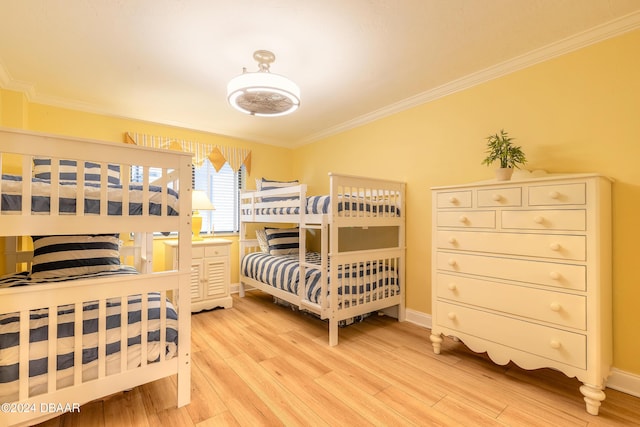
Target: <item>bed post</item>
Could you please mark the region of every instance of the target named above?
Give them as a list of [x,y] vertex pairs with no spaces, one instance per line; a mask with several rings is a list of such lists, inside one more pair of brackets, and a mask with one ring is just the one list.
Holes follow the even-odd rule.
[[190,290],[191,258],[191,219],[192,187],[191,182],[193,162],[188,158],[180,169],[179,181],[180,185],[180,192],[179,207],[180,217],[178,242],[179,260],[179,280],[178,305],[179,311],[178,320],[179,324],[178,349],[178,387],[177,406],[181,407],[190,403],[191,383],[191,305]]

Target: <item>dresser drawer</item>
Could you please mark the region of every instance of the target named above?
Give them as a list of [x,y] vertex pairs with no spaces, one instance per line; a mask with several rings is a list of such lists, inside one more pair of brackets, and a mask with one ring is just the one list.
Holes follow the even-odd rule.
[[507,229],[527,229],[550,230],[586,231],[586,210],[580,210],[504,210],[501,214],[501,220],[502,228]]
[[489,278],[497,278],[541,285],[562,289],[570,289],[582,291],[586,290],[586,266],[548,262],[533,262],[526,260],[489,256],[474,255],[455,252],[437,251],[435,265],[440,272],[452,272],[483,276]]
[[495,228],[496,216],[495,211],[438,211],[436,220],[438,226],[443,227],[481,228]]
[[213,246],[207,246],[203,249],[205,249],[205,255],[206,257],[217,256],[228,256],[229,254],[229,245],[217,245]]
[[586,300],[584,296],[500,283],[460,276],[438,273],[436,277],[437,297],[460,303],[468,304],[526,318],[557,324],[561,326],[585,330],[586,326]]
[[586,204],[586,184],[582,183],[574,184],[558,184],[535,186],[529,187],[529,198],[528,202],[530,206],[545,205],[566,205],[570,204],[577,205],[582,205]]
[[555,259],[584,261],[586,257],[586,236],[513,233],[478,232],[449,230],[437,231],[435,238],[438,248],[515,255],[551,258]]
[[438,325],[463,334],[480,338],[522,351],[582,369],[586,369],[586,335],[573,333],[509,317],[458,305],[438,301],[436,305]]
[[469,190],[463,191],[443,192],[437,193],[437,197],[436,206],[439,208],[468,208],[472,206],[472,192]]
[[522,197],[521,188],[495,188],[497,189],[477,190],[477,201],[478,207],[488,207],[511,206],[522,206]]

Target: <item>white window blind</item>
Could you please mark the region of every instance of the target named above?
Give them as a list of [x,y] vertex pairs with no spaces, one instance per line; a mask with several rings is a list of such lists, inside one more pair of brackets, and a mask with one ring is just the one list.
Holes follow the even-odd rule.
[[213,211],[200,211],[200,214],[203,218],[203,224],[201,232],[205,233],[216,232],[235,232],[239,231],[239,192],[243,185],[245,170],[244,166],[239,169],[238,172],[234,172],[230,165],[227,163],[217,172],[209,160],[205,159],[201,167],[194,167],[194,178],[193,185],[195,190],[200,190],[205,192],[216,209]]

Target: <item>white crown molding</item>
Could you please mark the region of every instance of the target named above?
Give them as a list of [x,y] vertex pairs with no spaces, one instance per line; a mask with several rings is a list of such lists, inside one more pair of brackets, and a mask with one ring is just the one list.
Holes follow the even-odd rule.
[[474,73],[390,105],[317,133],[311,135],[297,142],[295,146],[305,145],[363,125],[385,117],[435,100],[534,65],[608,39],[640,28],[640,12],[635,12],[630,14],[548,45]]

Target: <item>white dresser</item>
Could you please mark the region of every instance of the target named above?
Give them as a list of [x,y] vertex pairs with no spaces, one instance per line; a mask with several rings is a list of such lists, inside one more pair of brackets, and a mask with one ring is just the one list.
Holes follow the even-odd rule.
[[[230,294],[230,249],[231,241],[219,238],[206,238],[202,240],[192,242],[191,282],[190,286],[191,296],[191,311],[196,312],[217,307],[228,308],[232,307],[232,298]],[[165,258],[168,265],[178,266],[177,254],[177,241],[168,240],[164,242],[167,246],[165,254]]]
[[465,185],[432,188],[433,209],[432,330],[431,340],[436,354],[440,354],[442,335],[457,337],[475,352],[486,352],[495,363],[502,364],[512,361],[526,369],[549,367],[579,379],[584,385],[580,387],[589,413],[596,415],[605,396],[603,390],[612,362],[611,263],[611,180],[595,174],[575,175],[548,175],[538,178],[498,182],[489,181]]

